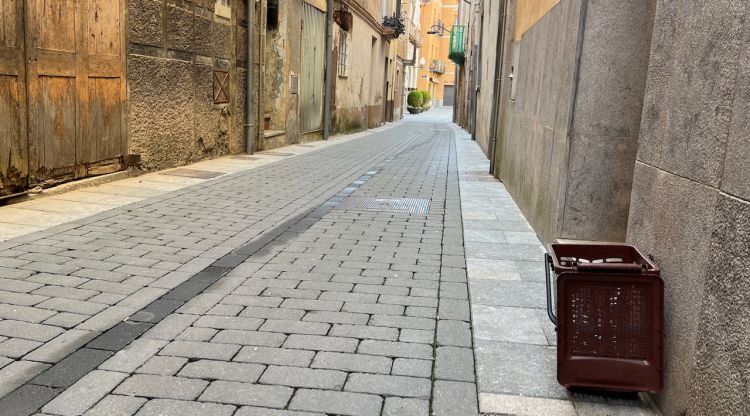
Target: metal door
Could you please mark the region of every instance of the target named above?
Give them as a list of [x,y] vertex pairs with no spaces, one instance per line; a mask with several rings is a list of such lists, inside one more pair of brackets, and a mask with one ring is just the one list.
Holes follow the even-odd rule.
[[23,0],[0,0],[0,195],[13,193],[27,186],[28,174],[28,145],[26,127],[26,101],[25,64],[23,28]]
[[302,33],[302,62],[300,82],[299,108],[300,114],[300,132],[308,132],[322,129],[325,58],[325,14],[308,3],[303,2]]
[[455,90],[453,85],[445,85],[444,87],[443,98],[443,106],[453,106],[455,101]]
[[29,164],[35,181],[56,181],[115,171],[123,167],[123,156],[126,150],[125,108],[124,43],[123,0],[26,0],[26,43],[27,59]]

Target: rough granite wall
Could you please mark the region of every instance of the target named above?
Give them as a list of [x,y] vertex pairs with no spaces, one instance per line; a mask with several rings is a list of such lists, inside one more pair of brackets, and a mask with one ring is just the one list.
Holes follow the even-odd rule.
[[[245,147],[244,126],[245,111],[244,79],[238,79],[238,64],[246,66],[245,41],[237,42],[237,36],[246,34],[245,7],[233,1],[232,18],[214,15],[215,0],[130,0],[128,4],[128,30],[129,42],[127,66],[129,91],[129,141],[130,153],[140,154],[143,168],[148,170],[168,168],[222,155],[231,152],[243,152]],[[230,102],[225,104],[214,104],[214,69],[230,73],[228,86]]]
[[[588,240],[623,241],[626,234],[630,192],[646,75],[653,15],[653,0],[642,2],[623,2],[615,0],[588,1],[588,5],[571,131],[568,131],[581,0],[563,0],[554,6],[532,26],[517,43],[506,42],[499,128],[501,132],[496,149],[497,173],[542,239],[548,242],[558,238]],[[477,141],[490,140],[480,120],[490,120],[480,99],[477,126]],[[493,64],[482,65],[482,84],[487,84]],[[511,99],[509,77],[512,67],[516,91],[515,100]]]
[[724,0],[712,2],[670,1],[658,0],[630,211],[628,242],[636,244],[655,257],[661,268],[666,288],[665,311],[665,390],[656,398],[664,416],[693,415],[750,415],[750,262],[750,83],[750,10],[747,0]]

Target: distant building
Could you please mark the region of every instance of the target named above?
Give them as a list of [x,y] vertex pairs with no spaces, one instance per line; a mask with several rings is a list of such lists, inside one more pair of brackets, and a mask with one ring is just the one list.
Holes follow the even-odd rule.
[[458,15],[458,0],[422,0],[420,13],[422,38],[423,38],[422,54],[420,58],[417,84],[417,88],[428,91],[431,96],[433,106],[453,106],[455,96],[454,85],[456,70],[455,64],[448,59],[449,52],[450,30],[456,22]]

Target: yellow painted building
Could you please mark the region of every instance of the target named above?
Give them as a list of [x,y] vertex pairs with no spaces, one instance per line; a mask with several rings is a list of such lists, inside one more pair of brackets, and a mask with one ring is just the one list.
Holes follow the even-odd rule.
[[451,28],[456,21],[458,13],[458,0],[422,0],[421,5],[421,27],[423,43],[419,65],[417,88],[429,91],[432,97],[432,106],[453,105],[455,94],[454,86],[456,69],[455,64],[448,59]]

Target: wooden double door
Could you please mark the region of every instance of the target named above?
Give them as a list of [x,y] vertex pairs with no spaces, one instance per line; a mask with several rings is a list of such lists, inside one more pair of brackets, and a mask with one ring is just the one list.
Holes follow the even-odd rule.
[[62,181],[115,171],[123,168],[126,149],[126,86],[125,77],[124,0],[0,0],[0,196],[36,184]]

